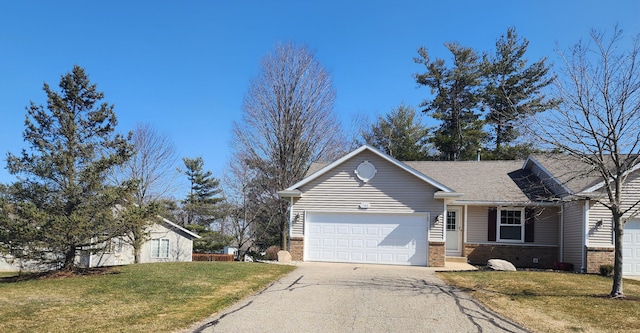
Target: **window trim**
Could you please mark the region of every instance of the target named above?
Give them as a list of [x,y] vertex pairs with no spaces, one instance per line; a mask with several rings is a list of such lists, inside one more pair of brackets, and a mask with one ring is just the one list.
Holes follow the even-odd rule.
[[[170,239],[168,238],[156,238],[150,240],[150,258],[155,259],[165,259],[169,258],[170,246]],[[165,240],[167,245],[166,248],[166,253],[162,253],[162,245]],[[157,244],[157,251],[158,255],[154,257],[154,249],[156,248],[155,244]]]
[[[526,216],[525,207],[498,207],[496,217],[496,241],[506,243],[525,243],[525,232]],[[501,226],[509,226],[513,227],[516,226],[520,226],[520,239],[505,239],[501,238]],[[515,211],[520,212],[520,224],[502,224],[501,216],[503,211]]]

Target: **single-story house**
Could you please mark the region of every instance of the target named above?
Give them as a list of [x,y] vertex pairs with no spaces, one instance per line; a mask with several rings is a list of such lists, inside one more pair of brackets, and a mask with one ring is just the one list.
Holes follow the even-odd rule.
[[[142,246],[140,256],[140,263],[167,262],[173,262],[177,261],[188,262],[192,261],[193,239],[200,238],[200,236],[163,217],[162,220],[149,226],[149,238]],[[103,249],[91,251],[87,250],[82,252],[77,256],[76,261],[80,267],[97,267],[130,264],[134,263],[133,247],[119,236],[110,240]],[[45,270],[50,268],[45,265],[40,265],[36,262],[22,262],[11,260],[7,258],[0,258],[0,271],[37,270]]]
[[[140,263],[169,262],[188,262],[192,261],[193,246],[193,240],[200,237],[200,236],[163,217],[160,222],[154,223],[148,227],[148,239],[142,246],[140,254]],[[134,258],[133,247],[120,237],[112,238],[104,249],[97,252],[93,252],[87,251],[86,254],[79,256],[78,260],[81,266],[88,267],[96,267],[131,264],[134,263]]]
[[[429,266],[443,266],[447,260],[464,260],[473,264],[486,264],[487,259],[498,258],[508,260],[518,267],[550,268],[559,263],[580,272],[598,272],[600,264],[613,264],[614,249],[611,214],[597,199],[601,196],[602,180],[595,176],[579,176],[587,165],[570,156],[531,156],[525,161],[435,161],[401,162],[368,145],[364,145],[332,163],[312,165],[306,177],[297,183],[278,193],[280,197],[290,202],[290,250],[294,260]],[[640,219],[629,214],[624,233],[624,275],[640,275]],[[624,191],[626,205],[640,200],[640,179],[634,170]]]

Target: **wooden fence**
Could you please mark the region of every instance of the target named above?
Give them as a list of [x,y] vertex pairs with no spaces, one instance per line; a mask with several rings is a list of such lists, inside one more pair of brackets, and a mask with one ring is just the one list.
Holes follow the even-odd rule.
[[197,253],[193,253],[192,256],[192,261],[234,261],[234,255],[230,254],[211,254]]

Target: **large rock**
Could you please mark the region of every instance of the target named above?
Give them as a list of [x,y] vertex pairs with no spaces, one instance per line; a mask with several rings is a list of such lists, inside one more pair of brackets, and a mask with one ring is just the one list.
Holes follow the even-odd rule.
[[290,263],[292,261],[292,257],[290,253],[287,251],[280,250],[277,254],[278,258],[278,262],[286,263]]
[[488,268],[498,271],[516,271],[516,269],[514,265],[508,261],[500,259],[489,259],[487,263]]

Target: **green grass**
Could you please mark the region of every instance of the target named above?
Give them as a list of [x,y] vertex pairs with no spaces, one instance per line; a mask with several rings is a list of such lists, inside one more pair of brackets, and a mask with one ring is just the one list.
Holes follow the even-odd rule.
[[235,302],[264,288],[274,280],[295,269],[291,266],[233,262],[193,262],[189,263],[165,263],[122,266],[107,270],[103,274],[67,277],[52,277],[13,282],[15,279],[4,277],[0,283],[0,332],[139,332],[150,331],[168,332],[184,329]]
[[607,297],[612,285],[612,279],[594,275],[566,273],[525,271],[514,272],[474,271],[472,272],[442,272],[437,275],[448,283],[466,291],[493,310],[535,332],[640,332],[640,281],[624,280],[625,299],[612,299]]

